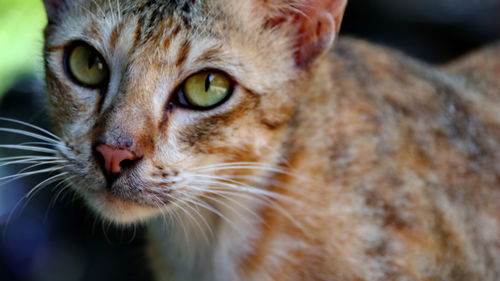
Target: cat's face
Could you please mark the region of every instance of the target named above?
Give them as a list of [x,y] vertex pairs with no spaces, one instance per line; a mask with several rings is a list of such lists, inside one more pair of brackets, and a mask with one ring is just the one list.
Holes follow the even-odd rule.
[[[59,149],[62,157],[70,161],[65,168],[69,172],[72,185],[103,217],[122,223],[135,222],[163,212],[187,202],[203,202],[222,194],[213,191],[224,191],[226,195],[256,186],[279,162],[295,107],[303,88],[308,66],[323,49],[308,47],[299,53],[290,27],[286,27],[288,19],[273,17],[282,6],[273,10],[251,0],[178,1],[72,0],[60,1],[46,0],[50,22],[46,32],[46,71],[50,110],[55,127],[65,142]],[[331,38],[319,32],[314,40],[322,39],[322,48],[331,44]],[[259,9],[269,9],[267,14]]]

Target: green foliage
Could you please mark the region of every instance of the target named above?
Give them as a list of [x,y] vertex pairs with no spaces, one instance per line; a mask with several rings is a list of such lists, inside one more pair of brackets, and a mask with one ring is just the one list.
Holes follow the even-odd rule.
[[45,13],[43,7],[42,0],[0,0],[0,98],[16,77],[26,73],[41,72],[42,68],[42,34],[46,21]]

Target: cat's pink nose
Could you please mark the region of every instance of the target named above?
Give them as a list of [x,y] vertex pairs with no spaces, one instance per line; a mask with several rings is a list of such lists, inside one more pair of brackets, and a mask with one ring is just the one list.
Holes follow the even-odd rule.
[[109,175],[116,175],[121,173],[122,169],[130,163],[135,162],[138,158],[133,151],[128,148],[123,148],[112,146],[105,144],[101,144],[96,147],[96,152],[102,156],[103,163],[101,163],[103,167],[105,173]]

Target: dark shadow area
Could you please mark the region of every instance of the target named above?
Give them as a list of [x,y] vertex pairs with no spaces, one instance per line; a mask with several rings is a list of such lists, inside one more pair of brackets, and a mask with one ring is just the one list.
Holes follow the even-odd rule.
[[487,44],[500,39],[500,0],[465,1],[401,0],[358,0],[349,2],[342,29],[342,34],[361,38],[400,50],[409,55],[433,63],[444,63]]

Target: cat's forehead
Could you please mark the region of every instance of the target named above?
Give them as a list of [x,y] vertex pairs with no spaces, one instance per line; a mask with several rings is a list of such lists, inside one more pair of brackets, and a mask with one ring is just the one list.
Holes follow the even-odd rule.
[[[216,1],[190,0],[174,0],[170,1],[154,0],[140,0],[136,1],[132,0],[117,0],[126,6],[124,11],[136,14],[149,13],[152,11],[156,11],[156,13],[164,12],[164,16],[176,12],[182,12],[188,14],[192,14],[200,11],[203,7],[207,7],[211,4],[217,3]],[[107,0],[100,0],[103,2],[107,2]]]
[[[152,71],[164,77],[177,77],[172,79],[182,79],[186,75],[207,68],[218,69],[245,80],[249,83],[263,86],[277,80],[274,74],[283,72],[283,68],[290,69],[272,62],[278,57],[286,59],[287,53],[280,51],[285,46],[278,36],[261,36],[265,33],[255,26],[255,21],[249,20],[249,10],[239,7],[249,1],[223,0],[178,0],[174,1],[158,0],[83,0],[73,2],[60,21],[48,29],[46,42],[49,53],[53,50],[60,50],[77,41],[83,41],[91,45],[102,55],[114,73],[123,73],[132,77],[142,77],[147,73]],[[260,76],[269,77],[269,82],[265,79]],[[57,64],[57,59],[52,63]],[[270,75],[265,74],[266,70]]]
[[177,10],[183,10],[189,12],[192,8],[196,9],[200,7],[201,4],[207,3],[209,4],[214,2],[214,0],[210,0],[206,1],[202,0],[80,0],[80,5],[85,5],[89,7],[93,7],[97,8],[100,7],[104,9],[111,8],[120,8],[122,11],[138,13],[146,13],[150,10],[154,10],[161,9],[165,11],[171,13]]
[[[48,42],[61,46],[65,42],[79,39],[100,45],[104,49],[120,45],[119,37],[127,38],[128,42],[120,43],[133,43],[135,49],[144,45],[153,45],[158,50],[163,45],[168,45],[172,38],[179,34],[186,38],[192,39],[205,37],[216,38],[228,37],[229,30],[240,29],[239,25],[242,21],[233,21],[234,16],[229,15],[231,10],[223,3],[227,0],[175,0],[171,1],[153,0],[84,0],[72,2],[61,21],[49,30]],[[102,41],[107,41],[111,46],[104,45]]]
[[226,18],[227,14],[222,17],[224,11],[223,7],[226,0],[83,0],[70,7],[74,10],[80,10],[81,7],[87,12],[91,12],[97,20],[107,16],[114,16],[123,18],[132,17],[138,17],[142,19],[144,25],[153,25],[175,16],[176,18],[181,20],[186,24],[190,25],[209,20],[215,16],[219,18]]

